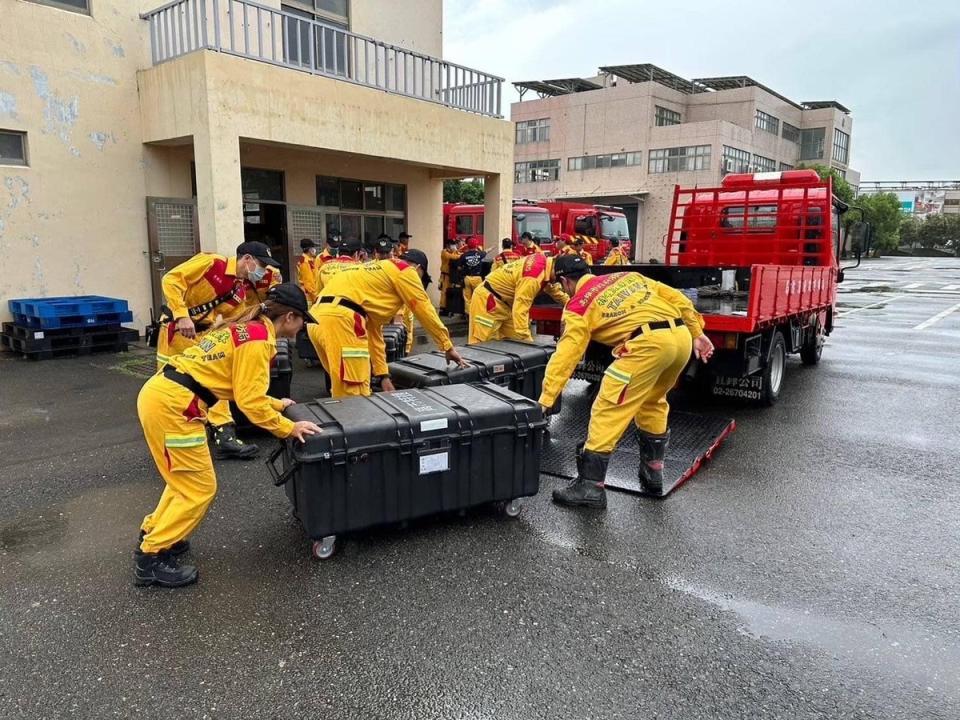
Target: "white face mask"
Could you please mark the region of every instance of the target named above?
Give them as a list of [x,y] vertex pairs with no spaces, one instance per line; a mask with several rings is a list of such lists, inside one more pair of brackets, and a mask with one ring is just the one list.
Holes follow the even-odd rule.
[[263,280],[266,274],[266,268],[258,265],[248,272],[248,278],[252,283],[256,284]]

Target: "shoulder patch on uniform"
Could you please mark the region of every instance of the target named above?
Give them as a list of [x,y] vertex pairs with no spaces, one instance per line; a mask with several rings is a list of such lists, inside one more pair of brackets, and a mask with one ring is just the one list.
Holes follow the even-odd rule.
[[626,273],[614,273],[608,275],[598,276],[593,278],[585,283],[581,288],[569,301],[565,307],[565,311],[569,311],[582,316],[586,313],[590,306],[602,292],[628,274]]
[[410,264],[405,261],[398,259],[391,259],[390,261],[401,271],[406,269],[412,267]]
[[232,288],[237,276],[227,275],[227,258],[216,255],[212,255],[212,264],[204,274],[204,278],[213,288],[217,296],[223,295]]
[[543,273],[547,264],[547,259],[545,255],[537,253],[527,257],[524,262],[523,273],[523,277],[536,277]]
[[235,347],[251,341],[266,341],[269,337],[268,330],[264,324],[257,322],[250,322],[246,323],[239,323],[231,325],[230,329]]

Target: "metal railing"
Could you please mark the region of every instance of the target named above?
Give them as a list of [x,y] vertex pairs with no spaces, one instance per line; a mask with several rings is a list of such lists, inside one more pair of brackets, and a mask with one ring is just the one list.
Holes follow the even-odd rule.
[[404,49],[345,30],[339,27],[245,0],[175,0],[140,16],[149,23],[152,63],[158,64],[198,50],[209,49],[344,81],[491,117],[501,118],[502,78]]

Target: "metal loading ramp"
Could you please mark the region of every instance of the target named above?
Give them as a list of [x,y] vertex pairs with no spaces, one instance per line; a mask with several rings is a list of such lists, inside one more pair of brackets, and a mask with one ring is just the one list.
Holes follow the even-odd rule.
[[[664,497],[692,477],[735,428],[735,420],[728,418],[672,410],[670,418],[671,438],[664,464]],[[585,440],[594,394],[589,391],[590,383],[578,380],[570,380],[563,394],[561,411],[551,418],[541,458],[541,473],[571,480],[577,476],[575,452],[577,445]],[[646,495],[639,483],[638,469],[641,458],[632,423],[611,457],[606,478],[606,488],[637,494]]]

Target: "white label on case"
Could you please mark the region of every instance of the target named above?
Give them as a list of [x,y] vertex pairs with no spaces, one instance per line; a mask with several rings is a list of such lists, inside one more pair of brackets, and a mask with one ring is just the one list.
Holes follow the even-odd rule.
[[34,338],[37,339],[44,339],[45,335],[44,336],[44,332],[40,331],[36,332],[34,332]]
[[420,467],[419,474],[422,475],[449,470],[449,463],[448,452],[443,452],[420,456]]
[[421,432],[425,432],[437,430],[446,430],[448,427],[448,418],[440,418],[438,419],[422,421],[421,424]]
[[499,374],[505,372],[505,365],[501,364],[498,364],[493,366],[493,372],[497,374]]

